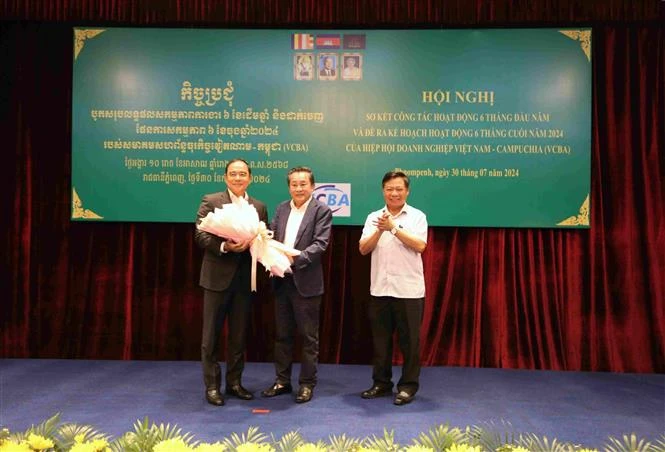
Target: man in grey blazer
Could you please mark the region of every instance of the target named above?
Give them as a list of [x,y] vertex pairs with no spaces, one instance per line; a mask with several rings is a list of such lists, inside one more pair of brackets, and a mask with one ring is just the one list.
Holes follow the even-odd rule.
[[300,404],[311,400],[317,380],[317,368],[319,352],[319,315],[322,296],[324,292],[323,273],[321,258],[328,245],[332,226],[332,212],[327,206],[312,197],[315,182],[312,172],[308,167],[296,167],[289,171],[287,178],[291,200],[283,202],[277,207],[271,226],[275,239],[302,252],[293,259],[291,270],[284,278],[272,278],[275,292],[275,318],[276,322],[275,357],[276,380],[272,386],[262,392],[263,397],[271,397],[292,392],[291,377],[294,338],[297,329],[303,336],[303,347],[299,380],[299,388],[295,401]]
[[[246,338],[250,313],[250,294],[251,256],[249,250],[249,242],[235,242],[195,229],[195,241],[204,251],[199,283],[204,291],[203,323],[201,352],[204,382],[206,390],[206,400],[211,404],[218,406],[224,405],[224,399],[220,391],[221,381],[221,371],[218,358],[220,335],[225,318],[228,318],[228,329],[226,363],[226,393],[244,400],[251,400],[254,396],[242,386],[241,382],[246,344]],[[247,162],[241,159],[233,159],[227,164],[224,179],[228,190],[204,195],[197,214],[197,226],[208,213],[229,203],[237,202],[242,198],[255,207],[261,221],[268,222],[267,210],[265,204],[249,196],[246,190],[251,181],[251,170]]]

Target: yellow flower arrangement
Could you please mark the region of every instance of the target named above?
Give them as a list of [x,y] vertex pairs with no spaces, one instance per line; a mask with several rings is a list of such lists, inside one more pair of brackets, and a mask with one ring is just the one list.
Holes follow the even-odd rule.
[[25,442],[18,443],[11,441],[5,441],[0,444],[0,452],[33,452],[32,448]]
[[35,433],[30,433],[27,439],[27,443],[33,450],[38,451],[50,449],[54,448],[54,443],[53,441],[42,436],[34,434]]
[[[579,452],[599,452],[599,449],[585,447],[579,444],[563,443],[533,434],[521,433],[517,436],[496,433],[493,425],[488,429],[476,426],[461,429],[442,424],[422,433],[408,446],[404,446],[395,441],[393,431],[384,430],[384,436],[361,439],[345,436],[331,436],[327,444],[323,439],[315,443],[305,441],[297,431],[287,433],[280,439],[261,433],[257,427],[251,427],[243,434],[234,433],[229,437],[214,443],[198,443],[192,433],[184,433],[176,426],[150,423],[147,418],[134,424],[134,431],[126,433],[109,443],[111,437],[86,425],[70,424],[61,425],[58,414],[38,425],[31,427],[24,432],[12,433],[6,428],[0,428],[0,452],[106,452],[132,450],[155,452],[314,452],[341,451],[366,452],[431,452],[443,450],[447,452],[481,452],[485,450],[500,452],[530,452],[536,450]],[[612,452],[647,451],[665,451],[665,433],[661,435],[652,442],[633,434],[618,439],[613,436],[602,450]]]
[[95,439],[91,441],[85,442],[85,434],[80,434],[75,436],[75,443],[72,447],[69,452],[110,452],[111,450],[107,441],[102,439]]
[[274,452],[274,448],[268,444],[246,443],[240,445],[236,448],[236,452]]
[[513,452],[530,452],[529,450],[521,446],[511,446],[510,451]]
[[70,450],[70,452],[96,452],[96,450],[92,444],[88,443],[75,443]]
[[219,442],[217,442],[212,444],[206,443],[202,443],[200,444],[196,447],[194,449],[195,452],[224,452],[227,450],[225,445]]
[[187,452],[195,450],[188,445],[180,438],[171,438],[173,439],[164,440],[159,442],[154,446],[153,451],[156,452]]
[[305,443],[296,448],[295,452],[326,452],[327,448],[323,446],[315,444],[316,443]]
[[461,443],[463,444],[454,444],[448,448],[447,447],[446,452],[482,452],[480,446],[471,446],[467,444]]

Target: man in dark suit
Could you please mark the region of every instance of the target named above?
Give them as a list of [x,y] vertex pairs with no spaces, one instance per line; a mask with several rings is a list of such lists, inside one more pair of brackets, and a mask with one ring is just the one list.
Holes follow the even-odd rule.
[[320,76],[331,77],[335,77],[336,73],[333,57],[328,56],[324,58],[324,65],[322,69],[320,71]]
[[261,393],[265,398],[292,392],[291,375],[294,338],[297,329],[303,335],[303,347],[299,380],[299,388],[296,398],[296,403],[304,403],[311,400],[317,380],[317,368],[319,352],[319,315],[322,296],[324,290],[322,265],[321,258],[329,243],[332,221],[332,212],[327,206],[311,196],[314,190],[314,177],[311,170],[305,167],[296,167],[289,171],[287,178],[291,200],[281,203],[277,208],[271,226],[275,239],[302,252],[293,259],[291,270],[284,278],[274,278],[276,331],[275,346],[275,359],[276,379],[273,385]]
[[[218,362],[219,340],[224,321],[228,316],[228,330],[226,362],[226,393],[244,400],[251,400],[254,396],[242,386],[241,381],[250,309],[250,291],[251,257],[248,249],[250,242],[234,242],[197,229],[195,233],[195,241],[204,251],[199,284],[204,288],[204,303],[201,353],[204,380],[206,391],[206,400],[213,405],[220,406],[224,404],[224,399],[220,391],[221,379],[221,370]],[[241,159],[234,159],[227,164],[224,179],[228,190],[204,195],[197,214],[197,225],[210,212],[228,203],[237,202],[243,198],[257,209],[260,220],[267,223],[268,218],[265,204],[247,195],[246,190],[251,181],[251,170],[247,162]]]

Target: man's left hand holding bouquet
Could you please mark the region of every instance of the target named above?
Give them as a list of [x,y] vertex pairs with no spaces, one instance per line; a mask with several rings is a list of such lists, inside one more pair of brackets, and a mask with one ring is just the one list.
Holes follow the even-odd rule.
[[[220,248],[221,252],[244,252],[249,248],[252,257],[251,274],[251,290],[256,291],[256,263],[261,262],[268,271],[277,276],[283,277],[285,272],[290,271],[293,256],[299,255],[300,251],[287,247],[272,239],[272,232],[267,230],[266,224],[267,218],[263,219],[255,206],[250,203],[251,198],[246,195],[242,197],[235,195],[233,181],[233,172],[226,175],[227,185],[229,186],[231,202],[206,213],[204,217],[199,219],[197,229],[225,239]],[[242,186],[239,182],[237,186]]]

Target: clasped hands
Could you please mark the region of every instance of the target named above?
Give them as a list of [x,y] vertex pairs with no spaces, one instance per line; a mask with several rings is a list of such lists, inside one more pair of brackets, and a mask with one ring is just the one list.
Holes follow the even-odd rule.
[[376,219],[373,224],[378,229],[383,232],[390,231],[396,226],[391,215],[387,212],[383,212],[381,216]]
[[[233,239],[229,239],[225,242],[224,249],[225,251],[230,252],[240,253],[245,251],[251,246],[252,240],[237,241],[231,240]],[[286,255],[290,263],[292,264],[294,260],[293,256],[290,255]]]
[[230,239],[225,242],[224,249],[225,251],[239,253],[243,252],[248,249],[251,244],[251,240],[238,241],[237,242]]

